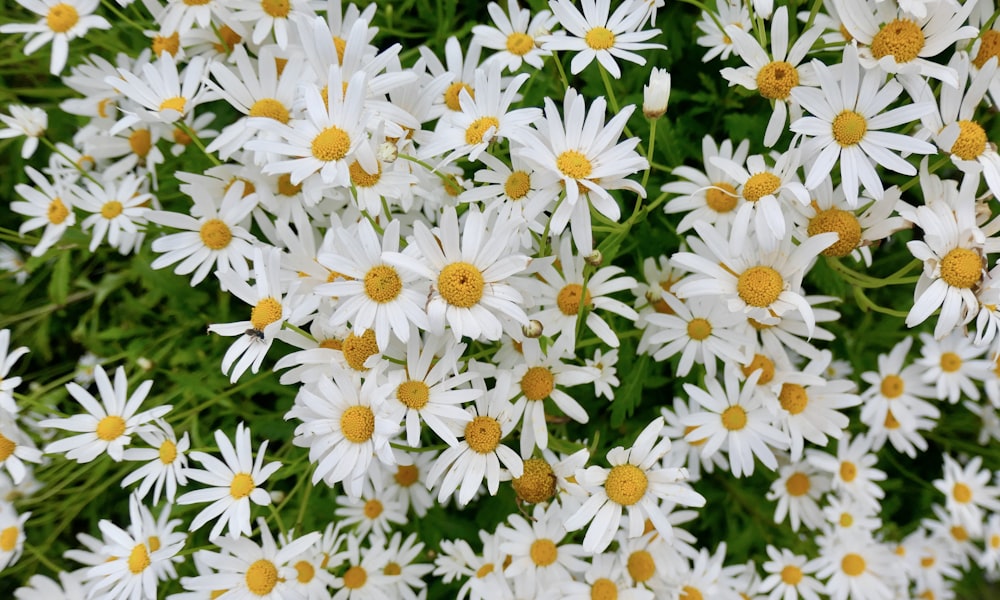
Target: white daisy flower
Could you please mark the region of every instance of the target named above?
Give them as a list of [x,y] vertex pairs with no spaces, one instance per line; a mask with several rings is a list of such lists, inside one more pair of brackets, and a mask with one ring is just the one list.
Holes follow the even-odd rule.
[[658,461],[671,449],[670,439],[661,436],[665,421],[660,416],[644,427],[630,449],[619,446],[609,451],[607,457],[610,469],[598,466],[577,470],[576,479],[590,495],[584,504],[565,520],[567,530],[575,531],[589,524],[582,546],[587,552],[600,553],[606,549],[620,528],[623,508],[628,510],[628,536],[633,539],[645,533],[646,519],[650,520],[654,528],[668,541],[672,538],[672,526],[658,503],[665,500],[685,506],[704,506],[704,498],[688,486],[678,483],[687,478],[686,468],[662,468]]
[[99,0],[17,0],[18,4],[43,18],[33,24],[11,23],[0,26],[0,33],[24,33],[26,42],[23,54],[30,55],[47,43],[52,42],[50,69],[51,74],[60,75],[67,61],[69,42],[77,38],[84,37],[89,29],[110,29],[111,25],[105,18],[93,14],[99,4]]
[[0,465],[9,473],[11,480],[14,485],[20,484],[28,473],[25,462],[36,463],[41,463],[42,457],[42,452],[36,448],[30,439],[22,430],[15,419],[4,411],[0,409]]
[[559,588],[561,600],[592,600],[596,598],[614,598],[624,600],[655,600],[654,592],[640,587],[631,586],[626,582],[624,573],[625,567],[618,556],[614,554],[600,554],[595,556],[585,572],[583,581],[576,580],[563,582]]
[[702,473],[713,473],[717,467],[725,470],[729,469],[728,462],[723,454],[717,453],[707,456],[702,453],[701,446],[705,443],[706,439],[688,441],[685,436],[696,428],[684,424],[686,417],[698,408],[697,403],[693,401],[689,404],[684,398],[675,397],[670,405],[661,407],[660,412],[665,422],[664,429],[662,435],[670,440],[672,445],[671,452],[665,455],[663,461],[663,467],[685,467],[688,471],[688,481],[693,483],[702,479]]
[[93,230],[89,249],[93,253],[106,237],[109,246],[116,249],[123,254],[127,254],[136,249],[141,239],[141,234],[152,197],[149,192],[139,193],[145,182],[143,178],[129,175],[116,182],[107,180],[100,185],[90,180],[85,181],[85,188],[77,189],[78,206],[91,213],[81,223],[83,230]]
[[468,542],[462,539],[441,541],[441,551],[435,560],[435,568],[433,575],[440,576],[443,582],[450,583],[460,578],[465,578],[456,598],[468,597],[472,600],[502,599],[509,600],[514,598],[510,580],[503,573],[503,565],[508,554],[500,550],[501,539],[497,536],[481,530],[478,533],[482,548],[480,553],[474,552]]
[[542,69],[543,58],[551,55],[550,51],[541,48],[538,38],[549,33],[557,21],[553,14],[547,10],[541,10],[532,17],[530,9],[520,7],[517,0],[507,0],[507,13],[495,2],[490,2],[487,8],[495,26],[475,25],[472,30],[473,37],[482,47],[498,51],[487,60],[501,64],[510,72],[516,72],[525,63],[536,69]]
[[978,535],[982,528],[983,522],[988,513],[1000,511],[1000,488],[988,484],[993,478],[993,473],[988,469],[983,469],[981,456],[976,456],[963,465],[949,455],[944,454],[943,478],[934,480],[933,486],[946,496],[946,509],[974,535]]
[[667,214],[686,213],[677,226],[677,232],[682,233],[690,230],[695,222],[705,221],[719,228],[724,235],[728,235],[741,202],[745,202],[743,196],[736,191],[741,182],[714,164],[713,158],[718,157],[740,165],[746,161],[749,147],[749,140],[742,140],[734,150],[732,140],[726,139],[717,145],[711,136],[706,135],[702,141],[702,161],[704,172],[685,165],[674,168],[671,175],[688,180],[671,182],[663,185],[661,191],[679,195],[664,204],[664,210]]
[[100,401],[75,382],[67,383],[66,388],[70,395],[88,412],[64,418],[51,418],[40,421],[39,426],[78,432],[75,436],[51,442],[45,448],[45,454],[65,453],[66,458],[82,463],[90,462],[105,451],[115,461],[122,460],[125,446],[130,443],[132,434],[141,426],[166,414],[172,407],[168,405],[160,406],[138,413],[141,404],[146,398],[153,384],[151,380],[144,381],[127,399],[127,382],[124,367],[118,366],[113,385],[102,366],[98,365],[95,369],[95,379],[100,396]]
[[954,331],[940,340],[936,340],[928,334],[920,333],[922,357],[916,360],[915,364],[922,368],[921,380],[926,384],[934,384],[938,400],[946,400],[954,405],[963,397],[979,401],[980,395],[978,384],[986,380],[993,364],[989,360],[981,359],[987,348],[974,345],[972,339],[959,331]]
[[[388,561],[383,570],[383,575],[388,576],[389,585],[394,588],[395,596],[407,600],[418,600],[420,594],[426,593],[427,582],[422,578],[432,571],[433,566],[426,563],[417,563],[413,561],[424,552],[425,544],[417,541],[418,537],[416,533],[412,533],[404,540],[401,532],[396,531],[384,545],[385,554]],[[385,539],[380,539],[373,543],[382,546]]]
[[346,496],[338,499],[338,505],[334,512],[344,526],[353,526],[353,533],[361,537],[374,536],[384,536],[394,528],[407,523],[405,509],[400,501],[380,497],[380,492],[372,489],[369,482],[366,491],[356,498]]
[[315,11],[321,7],[320,3],[316,0],[233,0],[225,4],[233,20],[253,27],[251,41],[256,45],[260,45],[271,32],[279,48],[283,50],[288,46],[290,22],[297,20],[307,20],[315,16]]
[[556,19],[568,35],[543,35],[540,40],[543,50],[575,52],[570,69],[573,74],[579,73],[596,58],[600,65],[616,79],[621,77],[621,71],[615,59],[624,60],[645,66],[646,60],[634,51],[666,48],[662,44],[645,42],[660,33],[659,29],[639,30],[645,23],[647,14],[643,6],[645,0],[625,0],[611,13],[611,0],[582,0],[582,12],[569,0],[550,0],[549,5]]
[[409,514],[410,510],[421,519],[434,504],[430,489],[426,484],[426,477],[437,456],[435,452],[418,452],[412,453],[396,452],[397,464],[395,470],[389,469],[391,476],[387,478],[383,489],[386,497],[398,500],[402,503],[404,512]]
[[77,201],[75,191],[80,188],[56,177],[51,183],[42,173],[27,165],[24,170],[37,188],[24,184],[17,184],[14,189],[26,201],[14,201],[9,204],[10,211],[29,217],[18,229],[21,235],[39,228],[45,228],[38,242],[31,251],[31,256],[41,256],[58,241],[69,227],[75,224],[74,205]]
[[702,11],[696,25],[703,34],[696,39],[696,44],[708,49],[702,57],[702,62],[708,62],[717,57],[723,60],[728,59],[735,49],[732,39],[724,29],[731,24],[745,31],[750,31],[752,27],[747,4],[731,0],[717,0],[716,5],[717,13],[712,13],[708,10]]
[[845,492],[853,499],[865,506],[878,508],[886,492],[876,483],[887,478],[885,471],[875,468],[878,459],[871,451],[871,440],[862,434],[852,438],[846,434],[839,441],[836,456],[820,450],[808,449],[806,457],[819,471],[833,475],[832,484],[834,490]]
[[61,570],[58,574],[58,583],[52,578],[37,574],[33,575],[28,579],[26,584],[16,589],[13,597],[19,600],[50,600],[54,599],[67,600],[85,600],[87,596],[82,583],[82,571],[69,572]]
[[449,37],[445,45],[445,56],[446,64],[442,64],[436,55],[427,47],[421,46],[419,50],[429,72],[435,78],[444,76],[451,80],[441,97],[436,99],[427,116],[431,119],[439,117],[449,111],[460,111],[461,107],[459,99],[460,93],[463,89],[471,95],[475,94],[474,84],[475,72],[479,66],[482,47],[474,37],[463,57],[461,44],[456,37]]
[[125,450],[123,457],[125,461],[142,461],[146,463],[135,469],[122,480],[121,487],[126,487],[136,482],[141,482],[136,491],[137,499],[142,500],[152,488],[153,492],[153,505],[159,504],[161,492],[165,492],[165,497],[169,502],[174,503],[178,484],[185,487],[187,479],[183,472],[187,467],[187,453],[190,447],[190,440],[186,431],[178,442],[171,426],[163,420],[154,421],[155,427],[145,428],[137,433],[150,448],[132,448]]
[[604,397],[612,401],[614,397],[614,388],[617,388],[621,383],[616,374],[617,373],[616,366],[618,359],[618,349],[614,349],[604,353],[601,349],[595,349],[593,357],[584,359],[586,366],[596,369],[598,373],[594,382],[595,393],[597,397]]
[[508,517],[508,524],[497,527],[497,536],[500,540],[500,550],[510,556],[511,562],[503,571],[506,577],[513,580],[515,592],[519,597],[542,597],[551,589],[556,589],[575,574],[583,573],[589,565],[579,557],[586,551],[579,544],[561,543],[568,533],[562,522],[562,509],[556,503],[547,508],[541,505],[535,505],[531,522],[514,513]]
[[271,496],[261,486],[281,465],[280,461],[263,464],[268,441],[262,443],[254,460],[250,429],[241,422],[236,426],[235,447],[222,430],[215,431],[214,438],[224,461],[204,452],[190,452],[190,457],[204,468],[188,468],[181,471],[186,478],[210,486],[199,490],[189,491],[177,498],[177,504],[184,505],[211,502],[191,522],[191,531],[197,530],[209,522],[216,520],[208,537],[217,538],[228,525],[228,536],[234,539],[251,532],[250,503],[265,506],[271,503]]
[[29,352],[28,347],[24,346],[10,349],[10,337],[11,333],[9,329],[2,329],[0,333],[0,409],[15,416],[19,410],[13,395],[13,391],[22,381],[21,376],[7,377],[18,359]]
[[821,565],[816,574],[817,578],[826,580],[826,592],[832,600],[889,600],[896,597],[892,587],[894,555],[882,544],[876,543],[864,535],[853,535],[846,539],[842,538],[821,546],[818,559]]
[[112,136],[138,123],[172,123],[190,113],[198,104],[214,99],[214,95],[203,87],[206,71],[206,60],[201,56],[194,57],[180,73],[172,55],[164,52],[155,62],[142,65],[141,76],[123,68],[117,69],[117,76],[106,77],[106,83],[116,89],[127,99],[135,103],[122,105],[121,109],[125,114],[110,130]]
[[759,590],[761,594],[770,592],[769,599],[795,600],[799,598],[806,600],[819,600],[820,596],[825,590],[823,584],[814,577],[822,563],[817,559],[809,560],[805,555],[797,555],[787,549],[779,549],[769,544],[766,548],[767,553],[770,560],[763,563],[763,568],[767,575],[760,585]]
[[857,47],[848,44],[844,49],[842,64],[837,72],[817,60],[812,63],[821,88],[798,87],[792,90],[791,96],[813,116],[802,117],[789,125],[792,131],[807,136],[801,147],[807,161],[816,158],[807,172],[805,186],[810,189],[817,187],[831,172],[838,159],[845,194],[850,206],[856,206],[859,182],[870,196],[878,200],[882,198],[884,188],[872,162],[899,173],[912,176],[917,174],[914,166],[891,151],[921,154],[935,154],[934,146],[912,136],[880,130],[911,122],[932,112],[935,106],[930,102],[917,102],[882,112],[903,90],[903,86],[893,79],[883,86],[884,74],[878,70],[863,70],[859,64]]
[[32,513],[28,512],[19,515],[11,503],[0,501],[0,531],[4,542],[0,546],[0,570],[4,570],[18,561],[21,556],[26,538],[24,527],[25,523]]
[[821,497],[830,490],[830,480],[809,463],[804,461],[787,464],[780,468],[778,477],[771,485],[765,497],[771,501],[777,501],[774,517],[775,523],[780,524],[788,518],[793,531],[798,531],[802,524],[809,530],[816,530],[822,527],[826,521],[819,504]]

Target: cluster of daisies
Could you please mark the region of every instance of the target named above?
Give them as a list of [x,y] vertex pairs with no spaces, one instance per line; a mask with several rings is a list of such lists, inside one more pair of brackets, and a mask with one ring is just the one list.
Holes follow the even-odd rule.
[[[66,401],[45,415],[21,410],[9,370],[27,350],[0,337],[0,569],[17,562],[31,533],[30,514],[14,507],[41,487],[33,472],[60,461],[123,463],[121,522],[103,520],[64,555],[79,568],[29,577],[17,599],[64,597],[170,598],[421,598],[432,581],[453,586],[460,598],[834,598],[953,597],[952,584],[972,567],[1000,574],[1000,494],[992,464],[979,455],[940,453],[940,420],[960,407],[980,423],[979,445],[1000,441],[1000,270],[989,260],[1000,248],[992,196],[1000,191],[1000,156],[987,134],[991,107],[1000,97],[1000,39],[989,0],[830,0],[798,15],[767,0],[715,3],[697,22],[705,61],[724,60],[718,76],[770,111],[760,140],[703,139],[701,163],[673,168],[653,164],[656,123],[667,111],[670,75],[653,68],[641,107],[618,104],[613,81],[668,52],[656,27],[659,0],[551,0],[545,10],[489,3],[490,22],[474,26],[468,39],[448,38],[442,58],[429,48],[379,44],[376,7],[342,6],[340,0],[120,0],[103,8],[144,22],[148,50],[68,61],[68,43],[111,25],[93,0],[18,0],[38,21],[0,25],[0,33],[24,33],[27,55],[51,42],[51,71],[77,94],[59,106],[82,123],[71,141],[50,141],[45,110],[9,106],[0,138],[23,137],[22,155],[31,158],[43,142],[51,151],[45,168],[27,167],[10,210],[21,216],[33,258],[56,257],[67,232],[125,256],[151,249],[154,269],[170,269],[194,286],[215,286],[245,304],[246,320],[211,324],[209,333],[234,339],[219,363],[233,384],[270,360],[287,392],[292,439],[254,440],[251,421],[214,431],[214,445],[196,449],[151,379],[131,387],[123,366],[65,385]],[[721,477],[737,499],[741,480],[764,472],[776,522],[800,542],[756,548],[761,565],[696,539],[701,480]],[[623,338],[678,379],[677,398],[645,397],[640,405],[654,418],[612,443],[595,439],[587,425],[606,414],[633,365],[617,364]],[[943,499],[902,533],[882,527],[882,502],[902,493],[878,462],[892,453],[941,461],[940,478],[923,484]],[[510,485],[519,501],[497,528],[430,548],[406,528],[436,506],[459,510]],[[860,373],[836,354],[840,299],[899,322],[899,337],[873,370]],[[269,477],[296,467],[304,485],[336,490],[337,504],[324,527],[308,532]],[[664,254],[613,256],[632,229],[645,221],[664,228]],[[819,263],[854,292],[843,299],[810,291],[810,273]],[[608,95],[589,98],[570,83],[599,72]],[[875,277],[882,252],[911,259],[891,276]],[[16,249],[1,247],[3,267],[29,277]],[[902,300],[887,308],[870,299],[887,286]],[[898,187],[882,183],[889,172],[912,178]],[[298,467],[268,458],[278,446]],[[631,135],[645,118],[651,139]]]

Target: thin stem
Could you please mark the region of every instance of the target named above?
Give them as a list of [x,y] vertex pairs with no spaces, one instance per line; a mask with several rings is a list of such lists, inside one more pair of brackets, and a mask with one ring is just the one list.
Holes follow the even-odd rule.
[[178,121],[175,125],[191,138],[192,141],[201,151],[214,165],[218,166],[222,164],[220,160],[213,154],[208,152],[205,145],[200,139],[192,128],[182,121]]

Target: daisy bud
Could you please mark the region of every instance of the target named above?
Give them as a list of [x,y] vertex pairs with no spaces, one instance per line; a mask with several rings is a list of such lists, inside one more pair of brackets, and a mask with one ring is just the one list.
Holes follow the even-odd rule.
[[398,156],[398,150],[395,144],[391,142],[384,142],[379,147],[377,155],[380,161],[386,163],[394,163]]
[[543,328],[542,324],[537,320],[531,320],[521,328],[523,333],[527,338],[535,339],[541,336]]
[[593,252],[585,257],[584,260],[587,264],[593,267],[600,267],[603,263],[603,255],[600,251],[595,249]]
[[153,362],[149,359],[145,357],[139,357],[136,361],[137,365],[144,371],[150,371],[153,367]]
[[659,119],[667,110],[671,86],[671,75],[664,69],[654,68],[651,73],[649,85],[644,86],[643,114],[650,119]]
[[283,502],[286,496],[285,492],[281,490],[273,490],[268,493],[272,502],[276,504]]

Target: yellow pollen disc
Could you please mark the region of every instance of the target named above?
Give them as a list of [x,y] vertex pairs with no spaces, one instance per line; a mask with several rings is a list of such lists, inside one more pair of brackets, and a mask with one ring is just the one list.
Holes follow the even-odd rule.
[[995,56],[1000,57],[1000,32],[991,29],[984,32],[980,39],[980,46],[977,54],[972,62],[977,68],[981,69],[989,59]]
[[606,578],[598,578],[593,584],[591,588],[590,600],[617,600],[618,596],[618,588],[614,582]]
[[967,503],[971,501],[972,497],[972,492],[968,485],[959,482],[955,484],[952,491],[952,495],[955,500],[960,503]]
[[845,110],[835,117],[832,123],[832,137],[843,147],[849,147],[858,144],[864,137],[867,131],[867,121],[862,115],[854,111],[849,110]]
[[950,533],[956,541],[963,542],[968,541],[969,537],[970,537],[968,532],[963,526],[959,525],[955,525],[950,529]]
[[280,302],[272,297],[266,297],[258,302],[251,311],[250,321],[253,328],[262,331],[269,325],[281,319],[282,315],[282,306]]
[[411,380],[401,383],[398,387],[396,393],[397,399],[403,404],[409,408],[418,410],[424,407],[429,401],[429,388],[423,381],[417,380]]
[[534,41],[532,37],[522,32],[512,32],[507,38],[506,43],[506,47],[509,52],[517,56],[523,56],[529,52],[534,48]]
[[219,250],[228,246],[232,239],[232,234],[230,229],[224,222],[219,219],[209,219],[200,227],[200,237],[204,245],[213,250]]
[[[687,442],[692,446],[699,446],[704,444],[707,438],[691,441]],[[684,430],[684,435],[686,438],[687,434],[688,434],[697,429],[697,426],[686,426]]]
[[858,245],[861,240],[862,228],[854,213],[835,208],[820,211],[810,219],[807,229],[809,236],[814,236],[828,232],[834,232],[838,234],[838,241],[821,253],[825,256],[840,257],[849,255]]
[[130,134],[128,139],[131,150],[136,155],[141,158],[146,157],[152,148],[151,132],[147,129],[139,129],[134,131]]
[[756,385],[767,385],[773,380],[775,373],[775,366],[772,360],[761,354],[755,354],[750,364],[740,367],[745,377],[749,377],[754,371],[761,370],[761,372]]
[[808,395],[804,387],[800,385],[792,383],[784,383],[779,394],[779,398],[781,406],[792,415],[799,414],[806,409],[809,400]]
[[499,423],[496,419],[486,416],[476,416],[465,426],[465,441],[473,451],[483,455],[494,451],[499,444],[502,434],[501,428]]
[[849,576],[855,577],[860,575],[866,570],[866,564],[864,558],[858,554],[854,553],[848,553],[843,558],[841,562],[842,571]]
[[57,225],[63,223],[70,213],[69,210],[59,197],[55,197],[49,204],[47,211],[47,217],[50,223]]
[[721,415],[721,420],[724,427],[730,431],[738,431],[743,429],[747,423],[747,415],[745,409],[738,405],[733,405],[723,411]]
[[943,371],[948,372],[956,372],[962,367],[962,360],[960,356],[952,352],[943,352],[940,358],[940,366]]
[[100,213],[104,219],[111,220],[119,216],[123,210],[123,205],[116,200],[111,200],[102,205]]
[[173,463],[177,456],[177,449],[175,444],[169,440],[164,440],[160,446],[158,451],[158,455],[161,462],[168,465]]
[[849,42],[853,41],[853,37],[842,23],[839,27],[839,31],[845,42]]
[[342,341],[335,338],[323,339],[319,344],[320,348],[342,351]]
[[707,206],[712,210],[718,213],[726,213],[731,211],[736,207],[738,196],[735,187],[729,183],[723,182],[713,182],[711,188],[707,189],[705,195]]
[[396,299],[400,294],[403,288],[401,279],[393,267],[385,265],[378,265],[371,268],[366,274],[364,280],[364,287],[366,295],[372,300],[377,303],[387,303]]
[[709,337],[712,331],[712,327],[709,321],[703,318],[694,318],[687,325],[687,333],[690,338],[697,341],[701,341]]
[[364,188],[368,188],[373,186],[379,182],[382,174],[382,168],[381,163],[377,163],[377,169],[375,173],[367,173],[358,161],[353,161],[349,166],[349,172],[352,183],[357,187]]
[[347,132],[336,126],[330,126],[319,133],[313,140],[311,144],[312,155],[320,161],[329,162],[336,161],[344,158],[350,149],[351,141],[350,137]]
[[562,174],[569,178],[576,179],[585,179],[590,175],[593,169],[592,164],[588,158],[583,154],[575,150],[565,150],[558,156],[556,161],[557,167]]
[[951,250],[945,255],[940,264],[941,278],[952,287],[963,289],[970,289],[979,282],[982,276],[982,260],[979,254],[972,250],[959,247]]
[[245,580],[248,590],[257,595],[262,596],[270,593],[275,587],[279,580],[279,575],[277,567],[270,561],[265,559],[259,559],[250,565],[245,574]]
[[189,145],[193,141],[191,137],[185,132],[179,128],[175,128],[172,132],[172,136],[175,142],[176,143],[185,146]]
[[960,133],[950,151],[963,160],[973,160],[980,156],[986,149],[987,141],[987,137],[985,132],[979,124],[973,121],[965,120],[958,121]]
[[438,290],[444,300],[449,304],[462,308],[470,308],[479,302],[483,294],[485,282],[482,274],[476,266],[466,262],[457,262],[446,265],[438,275]]
[[512,486],[518,498],[523,501],[534,504],[547,501],[554,497],[556,490],[556,478],[552,468],[547,461],[542,458],[531,458],[524,461],[523,476],[512,479]]
[[360,405],[352,405],[343,412],[340,421],[341,430],[345,438],[352,443],[361,443],[370,440],[373,435],[375,427],[375,420],[373,412],[369,407]]
[[811,480],[804,472],[796,472],[786,480],[786,489],[791,496],[798,497],[806,495],[811,488]]
[[0,433],[0,462],[4,461],[13,454],[16,448],[16,444],[11,440]]
[[155,552],[160,549],[161,543],[159,537],[155,536],[150,536],[147,541],[148,547],[150,551]]
[[619,505],[628,506],[634,505],[642,499],[648,486],[648,479],[645,473],[639,468],[630,464],[616,465],[610,470],[604,487],[609,499]]
[[853,462],[847,461],[843,461],[840,466],[839,473],[842,480],[847,483],[851,483],[857,476],[857,467]]
[[211,591],[209,596],[210,600],[216,600],[224,594],[228,592],[230,590],[226,590],[222,589],[224,590],[215,590]]
[[703,600],[704,597],[700,590],[692,586],[688,585],[683,587],[679,596],[677,600]]
[[277,186],[278,193],[284,196],[295,196],[302,190],[302,184],[291,184],[291,175],[286,173],[279,176]]
[[272,119],[283,123],[287,123],[290,117],[290,113],[283,103],[273,98],[263,98],[255,102],[250,108],[248,115],[252,117],[263,117]]
[[923,568],[929,568],[933,566],[935,562],[935,558],[932,556],[929,556],[921,558],[920,563]]
[[589,290],[585,292],[580,284],[570,283],[563,287],[558,294],[556,300],[557,306],[562,313],[567,316],[575,316],[579,313],[581,295],[583,298],[583,302],[584,306],[589,307],[592,299]]
[[369,519],[376,519],[384,510],[383,504],[378,499],[371,499],[366,502],[363,509],[365,516]]
[[792,565],[786,565],[781,572],[781,578],[784,583],[788,585],[794,586],[801,582],[803,578],[803,572],[799,567]]
[[126,429],[126,423],[122,417],[114,415],[110,415],[101,419],[98,423],[96,429],[96,435],[101,440],[109,442],[114,440],[123,435]]
[[47,25],[54,33],[65,33],[74,27],[79,22],[79,15],[75,7],[66,3],[60,3],[49,8],[46,18]]
[[344,52],[345,52],[347,43],[345,39],[339,36],[334,36],[333,40],[338,59],[338,64],[343,64]]
[[344,586],[350,589],[358,589],[365,585],[367,578],[367,574],[364,568],[360,566],[351,566],[343,576]]
[[159,106],[159,111],[170,110],[174,110],[178,112],[183,112],[186,105],[186,98],[178,96],[166,99]]
[[403,487],[409,487],[418,481],[419,471],[416,466],[410,465],[399,465],[394,476],[396,483]]
[[775,326],[770,324],[761,323],[755,319],[747,317],[747,323],[756,330],[761,331],[769,329]]
[[768,172],[761,172],[753,175],[744,183],[742,193],[744,198],[748,201],[755,202],[766,196],[774,194],[778,190],[781,185],[781,179],[772,173]]
[[891,410],[887,410],[885,418],[883,423],[885,428],[892,430],[900,428],[900,424],[894,416]]
[[11,526],[0,531],[0,551],[6,552],[10,552],[15,549],[17,540],[19,536],[19,529],[15,526]]
[[310,582],[315,577],[315,567],[307,561],[302,560],[293,565],[297,573],[296,578],[299,583],[306,584]]
[[775,100],[782,100],[789,97],[791,89],[799,84],[799,75],[796,68],[788,62],[782,61],[773,61],[761,68],[757,75],[756,81],[759,93],[765,98]]
[[235,474],[230,485],[230,495],[235,499],[241,499],[249,496],[256,487],[256,485],[251,475],[244,472]]
[[465,143],[471,145],[481,144],[484,140],[484,136],[490,128],[494,128],[494,137],[499,127],[499,121],[494,117],[480,117],[470,124],[465,133]]
[[848,528],[852,526],[854,521],[853,516],[849,513],[845,512],[840,515],[838,522],[842,528]]
[[558,557],[558,549],[554,542],[548,539],[543,539],[534,540],[530,547],[530,556],[533,562],[538,566],[545,567],[555,562]]
[[369,357],[379,353],[379,349],[376,340],[374,330],[368,329],[361,336],[357,336],[351,333],[345,338],[341,345],[341,349],[348,364],[351,368],[357,371],[362,371],[366,370],[364,364]]
[[159,57],[164,51],[175,57],[180,47],[179,32],[175,32],[168,36],[162,36],[158,35],[154,37],[152,44],[152,48],[155,56]]
[[[220,53],[228,53],[238,44],[242,41],[242,37],[227,25],[223,25],[218,31],[217,35],[221,42],[213,44],[214,49]],[[280,62],[278,65],[278,75],[280,75],[283,66]],[[275,59],[278,61],[284,59]]]
[[459,99],[460,92],[464,89],[469,95],[471,99],[475,99],[474,90],[467,84],[460,82],[454,82],[446,90],[444,94],[444,100],[447,107],[453,111],[460,111],[461,107]]
[[992,534],[989,539],[989,546],[994,549],[1000,548],[1000,534]]
[[656,570],[656,566],[652,556],[647,550],[638,550],[629,555],[627,562],[627,569],[630,575],[636,582],[640,583],[650,580],[655,574]]
[[523,171],[514,171],[507,179],[504,186],[505,193],[511,200],[519,200],[525,196],[530,190],[530,177],[528,173]]
[[905,63],[916,59],[925,44],[925,36],[920,27],[910,19],[896,19],[886,24],[882,28],[874,37],[871,44],[871,53],[877,60],[887,56],[892,56],[897,63]]
[[138,544],[131,551],[127,562],[129,570],[132,574],[139,574],[151,565],[151,561],[146,546],[143,544]]
[[771,267],[759,265],[748,269],[739,275],[736,286],[738,296],[748,305],[759,308],[768,307],[778,299],[784,287],[784,282],[780,273]]
[[526,398],[531,401],[538,401],[543,400],[549,396],[554,388],[554,376],[549,368],[540,366],[536,366],[528,369],[520,382],[521,389]]
[[289,0],[261,0],[261,6],[264,12],[268,15],[275,18],[287,18],[290,12],[290,4]]
[[182,0],[183,4],[190,6],[200,6],[209,4],[212,0]]
[[880,390],[882,395],[888,399],[893,399],[903,394],[905,386],[904,381],[897,375],[888,375],[882,380]]
[[493,572],[494,568],[494,563],[486,563],[478,569],[476,573],[476,577],[481,579]]
[[602,50],[607,50],[613,47],[615,42],[615,34],[605,27],[598,26],[589,30],[586,34],[584,39],[586,43],[591,49],[599,51]]

